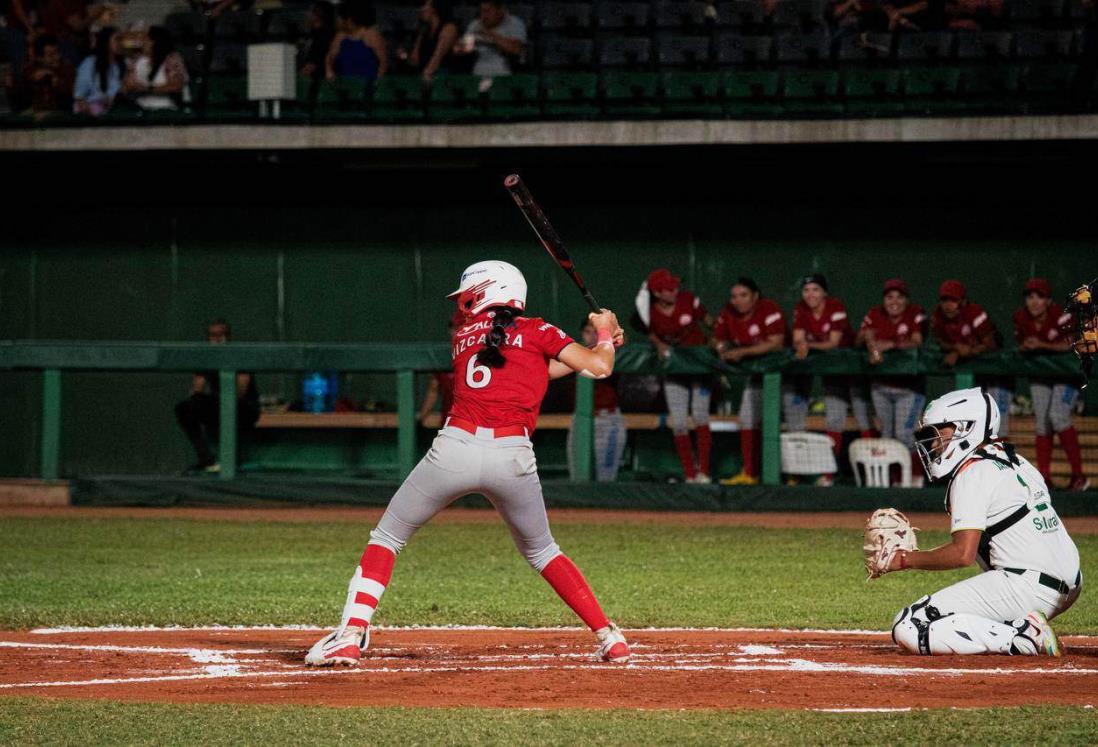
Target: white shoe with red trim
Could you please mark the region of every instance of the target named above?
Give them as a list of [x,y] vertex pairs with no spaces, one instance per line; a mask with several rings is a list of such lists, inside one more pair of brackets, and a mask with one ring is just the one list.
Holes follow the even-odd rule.
[[612,663],[625,663],[630,659],[631,652],[624,636],[616,624],[611,623],[606,627],[595,632],[599,642],[599,655],[601,660]]
[[305,657],[306,664],[310,666],[332,666],[338,664],[348,666],[355,666],[368,648],[369,640],[369,629],[362,631],[356,628],[337,628],[314,644]]
[[1025,617],[1021,623],[1015,626],[1019,629],[1018,636],[1033,644],[1035,650],[1034,654],[1054,657],[1062,657],[1062,651],[1057,636],[1052,629],[1046,616],[1039,611],[1031,611]]

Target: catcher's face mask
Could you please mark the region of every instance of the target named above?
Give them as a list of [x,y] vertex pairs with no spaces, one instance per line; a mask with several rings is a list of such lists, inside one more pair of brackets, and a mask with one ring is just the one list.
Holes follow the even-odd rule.
[[925,471],[930,479],[935,480],[947,476],[955,469],[961,458],[968,455],[966,450],[964,454],[957,454],[956,442],[965,439],[975,427],[974,421],[963,421],[928,424],[923,425],[915,432],[916,450]]

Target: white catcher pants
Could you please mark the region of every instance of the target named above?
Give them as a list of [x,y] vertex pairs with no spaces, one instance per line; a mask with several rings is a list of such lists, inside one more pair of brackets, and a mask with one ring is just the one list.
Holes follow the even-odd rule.
[[[1039,574],[1032,570],[1019,575],[1000,570],[990,570],[923,597],[897,614],[893,624],[892,638],[902,649],[926,655],[943,654],[1030,653],[1024,643],[1015,646],[1017,630],[1011,623],[1021,619],[1030,611],[1040,611],[1051,619],[1071,607],[1081,591],[1081,585],[1064,594],[1038,583]],[[1064,581],[1071,585],[1073,578]]]
[[418,529],[455,500],[470,493],[481,493],[490,501],[508,525],[517,548],[539,573],[560,551],[550,532],[532,444],[527,437],[490,438],[447,426],[438,433],[429,451],[409,475],[393,497],[377,526],[370,534],[370,541],[398,553]]

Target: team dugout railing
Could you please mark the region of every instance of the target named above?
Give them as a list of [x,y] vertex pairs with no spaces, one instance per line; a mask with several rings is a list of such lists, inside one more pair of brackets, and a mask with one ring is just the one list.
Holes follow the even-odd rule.
[[[336,345],[235,343],[221,346],[197,343],[0,342],[0,370],[30,370],[42,373],[42,417],[40,473],[43,479],[59,478],[64,373],[96,371],[187,372],[215,370],[219,372],[221,405],[219,453],[222,479],[235,479],[237,458],[235,379],[237,372],[298,372],[321,370],[394,374],[396,378],[398,468],[402,479],[416,463],[415,374],[448,369],[451,363],[449,346],[430,343]],[[661,361],[649,345],[628,345],[618,351],[615,371],[624,374],[720,374],[731,377],[761,376],[763,396],[762,421],[762,483],[770,486],[780,484],[781,383],[783,375],[839,375],[862,376],[919,375],[953,376],[957,388],[972,386],[977,376],[1060,377],[1079,379],[1078,363],[1072,354],[1026,356],[1016,351],[993,352],[950,368],[942,367],[940,351],[919,349],[885,352],[883,363],[870,367],[862,350],[812,351],[805,360],[796,360],[788,349],[733,365],[722,363],[709,348],[676,348],[668,359]],[[577,474],[590,480],[593,466],[593,381],[577,376],[574,437]]]

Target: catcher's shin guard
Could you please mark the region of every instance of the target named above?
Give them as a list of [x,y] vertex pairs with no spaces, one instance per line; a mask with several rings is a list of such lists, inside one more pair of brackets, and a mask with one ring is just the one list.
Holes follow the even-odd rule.
[[932,605],[930,596],[925,596],[909,607],[905,607],[895,618],[892,628],[892,638],[898,646],[912,653],[927,655],[1020,654],[1027,655],[1038,653],[1037,644],[1033,644],[1032,638],[1021,639],[1021,632],[1034,632],[967,613],[954,613],[943,615]]

